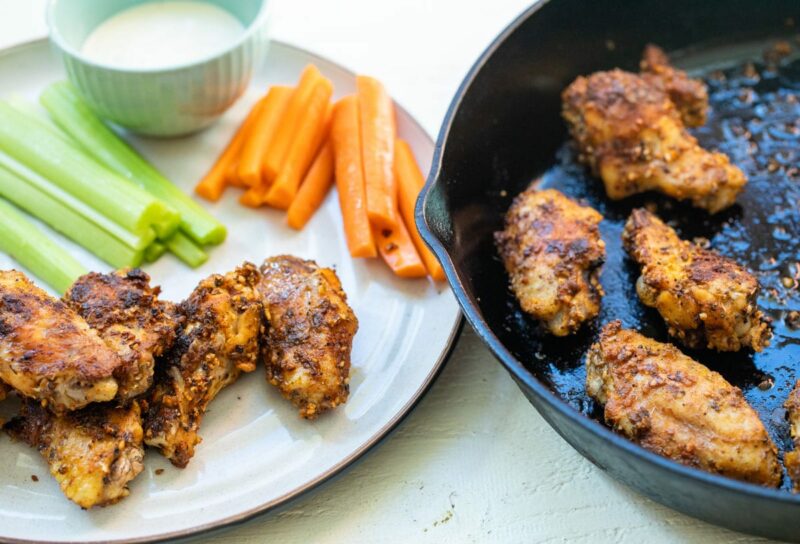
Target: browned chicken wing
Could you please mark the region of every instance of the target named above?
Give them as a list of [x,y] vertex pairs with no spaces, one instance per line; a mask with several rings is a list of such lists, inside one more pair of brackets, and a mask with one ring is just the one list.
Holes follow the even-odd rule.
[[0,379],[24,396],[39,400],[56,412],[78,409],[90,403],[110,400],[117,394],[118,385],[112,374],[121,364],[120,359],[85,321],[64,303],[55,299],[37,287],[22,273],[15,271],[0,271]]
[[714,213],[731,206],[746,182],[746,177],[723,153],[705,151],[686,130],[679,111],[662,88],[647,81],[645,77],[617,70],[577,78],[563,93],[563,115],[580,151],[579,159],[588,165],[594,174],[603,180],[608,197],[616,200],[653,189],[680,200],[689,200],[696,206]]
[[166,351],[174,342],[178,322],[174,303],[157,300],[161,288],[149,286],[149,275],[138,269],[117,271],[109,274],[90,273],[78,279],[64,296],[65,302],[79,314],[121,358],[122,363],[113,373],[119,385],[117,399],[124,401],[142,394],[152,386],[154,367],[154,359]]
[[603,292],[598,279],[599,271],[605,257],[605,245],[600,236],[598,226],[603,217],[592,208],[578,204],[557,191],[550,189],[539,191],[531,187],[516,197],[506,215],[504,230],[495,234],[496,245],[510,278],[510,285],[523,310],[542,322],[551,333],[557,336],[564,336],[576,331],[582,323],[598,315]]
[[[9,387],[6,385],[1,381],[0,382],[0,402],[1,402],[6,399],[7,396],[10,391]],[[4,420],[2,416],[0,416],[0,428],[2,427],[5,421]]]
[[632,212],[623,232],[624,246],[630,255],[641,267],[642,272],[636,284],[638,294],[644,304],[657,309],[669,327],[669,333],[688,347],[697,348],[706,347],[720,351],[735,351],[749,347],[760,352],[769,342],[771,331],[767,321],[757,306],[759,283],[752,273],[732,260],[679,238],[675,231],[653,214],[643,209],[637,209]]
[[156,365],[155,383],[145,402],[144,421],[145,443],[160,450],[175,466],[185,467],[194,454],[195,446],[201,441],[198,432],[204,412],[221,389],[235,381],[242,372],[254,371],[259,353],[259,336],[263,334],[264,322],[263,307],[255,290],[260,277],[255,265],[247,263],[228,274],[211,276],[200,282],[188,299],[179,305],[178,310],[184,319],[174,346]]
[[794,450],[784,453],[784,463],[793,484],[793,489],[795,493],[800,492],[800,381],[797,381],[794,387],[784,405],[787,411],[787,415],[790,425],[790,433],[794,446]]
[[620,321],[605,326],[597,343],[590,348],[587,357],[587,393],[604,407],[605,421],[616,431],[651,451],[689,466],[738,479],[772,487],[779,486],[781,479],[781,471],[776,448],[755,411],[749,405],[739,389],[731,385],[719,374],[686,356],[673,346],[654,341],[634,331],[621,329]]
[[261,267],[262,279],[258,286],[269,321],[263,351],[268,381],[299,409],[302,417],[311,419],[347,401],[349,390],[350,357],[353,339],[358,327],[358,320],[347,303],[347,297],[335,272],[329,268],[321,268],[314,262],[291,256],[278,256],[265,260]]
[[56,479],[65,495],[84,509],[112,504],[129,495],[128,485],[143,469],[144,446],[139,405],[134,401],[124,408],[105,404],[97,404],[58,416],[43,408],[37,402],[28,400],[24,403],[20,416],[10,421],[6,428],[10,435],[38,449],[48,464],[51,473]]
[[686,73],[671,66],[668,57],[661,48],[651,44],[646,46],[640,66],[643,78],[649,83],[657,87],[666,93],[677,108],[684,124],[691,127],[701,126],[705,123],[708,106],[708,99],[707,88],[702,81],[690,78]]

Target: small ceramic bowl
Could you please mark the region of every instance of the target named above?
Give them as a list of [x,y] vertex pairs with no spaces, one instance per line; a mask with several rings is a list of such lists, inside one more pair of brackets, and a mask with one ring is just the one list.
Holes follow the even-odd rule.
[[234,44],[214,55],[185,64],[155,69],[122,68],[92,61],[81,54],[81,46],[91,31],[108,18],[124,9],[155,0],[50,0],[47,17],[51,41],[62,54],[68,77],[92,108],[101,116],[133,132],[153,136],[176,136],[195,132],[208,126],[224,113],[246,89],[253,70],[263,59],[267,49],[268,9],[269,0],[204,0],[229,11],[243,23],[245,31]]

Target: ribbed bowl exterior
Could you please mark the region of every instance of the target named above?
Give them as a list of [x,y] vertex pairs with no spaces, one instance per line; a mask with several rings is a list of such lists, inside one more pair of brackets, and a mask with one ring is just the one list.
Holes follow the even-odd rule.
[[68,77],[91,107],[99,115],[133,132],[145,135],[166,137],[184,135],[198,131],[210,125],[220,116],[242,95],[249,83],[253,71],[264,59],[268,46],[268,25],[266,20],[238,46],[213,59],[184,67],[148,72],[127,71],[92,65],[65,51],[61,51]]

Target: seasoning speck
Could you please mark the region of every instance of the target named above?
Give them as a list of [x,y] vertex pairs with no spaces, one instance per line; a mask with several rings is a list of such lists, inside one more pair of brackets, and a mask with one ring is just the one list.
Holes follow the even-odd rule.
[[156,475],[160,475],[164,473],[164,469],[162,468],[158,468],[160,469],[156,469],[155,472]]
[[772,388],[774,384],[774,380],[771,376],[767,376],[758,384],[758,388],[763,391],[766,391]]
[[39,480],[38,476],[34,474],[32,475],[31,476],[31,480],[34,482],[38,482]]

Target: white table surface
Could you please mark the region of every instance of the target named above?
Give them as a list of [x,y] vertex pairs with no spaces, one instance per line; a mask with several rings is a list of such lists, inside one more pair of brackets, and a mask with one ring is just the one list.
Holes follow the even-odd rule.
[[[203,542],[355,543],[364,542],[588,542],[753,542],[761,540],[726,531],[666,509],[618,484],[568,446],[531,407],[511,379],[472,332],[465,329],[452,358],[436,384],[402,426],[379,447],[339,477],[286,507],[221,533],[199,539]],[[356,71],[383,79],[392,94],[435,136],[455,90],[469,67],[495,35],[529,4],[528,0],[274,0],[273,37],[311,50]],[[43,0],[0,0],[0,48],[46,35]]]

